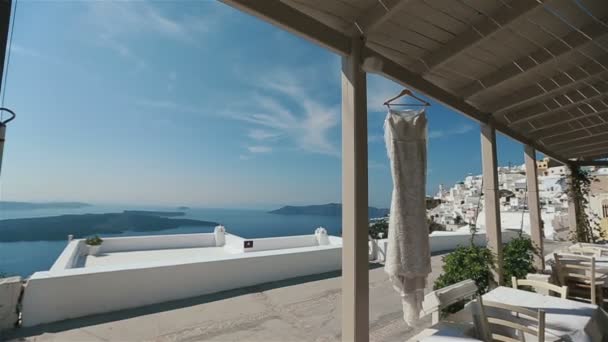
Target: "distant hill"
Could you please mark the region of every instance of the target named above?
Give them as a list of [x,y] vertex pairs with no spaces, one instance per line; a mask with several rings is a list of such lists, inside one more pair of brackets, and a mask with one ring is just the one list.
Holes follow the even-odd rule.
[[37,203],[27,202],[1,201],[0,202],[0,210],[24,210],[47,209],[51,209],[60,208],[71,209],[87,207],[92,206],[88,203],[76,202],[41,202]]
[[137,210],[126,210],[122,213],[128,214],[139,215],[147,215],[165,217],[169,217],[184,216],[185,214],[184,212],[176,211],[157,211]]
[[[283,215],[305,215],[328,216],[341,216],[342,212],[342,205],[338,203],[328,203],[330,204],[302,206],[285,206],[279,209],[271,211],[268,213]],[[389,209],[369,207],[368,212],[370,218],[381,217],[387,216],[389,212]]]
[[31,241],[65,240],[70,233],[79,238],[95,234],[121,233],[128,230],[135,231],[156,231],[187,226],[207,226],[211,227],[218,224],[214,222],[188,219],[176,219],[155,215],[151,212],[133,211],[127,211],[120,213],[65,215],[48,217],[12,219],[0,220],[0,242]]

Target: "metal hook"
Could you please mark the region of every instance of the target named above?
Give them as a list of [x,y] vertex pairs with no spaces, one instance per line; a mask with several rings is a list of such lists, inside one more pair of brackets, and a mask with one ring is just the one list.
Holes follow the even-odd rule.
[[15,119],[16,115],[13,111],[7,108],[1,107],[0,108],[0,112],[3,111],[8,112],[11,116],[7,119],[3,121],[0,121],[0,126],[6,126],[7,123]]

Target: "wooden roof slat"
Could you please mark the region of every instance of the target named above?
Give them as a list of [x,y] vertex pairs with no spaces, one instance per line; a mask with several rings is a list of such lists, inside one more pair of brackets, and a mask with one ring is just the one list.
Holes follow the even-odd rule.
[[511,94],[498,99],[496,102],[484,105],[488,111],[495,113],[495,116],[503,114],[508,111],[545,99],[550,96],[561,92],[568,91],[584,82],[590,82],[606,73],[608,69],[608,53],[582,65],[572,67],[564,71],[560,71],[555,75],[543,79],[534,84],[523,88]]
[[604,81],[599,81],[595,83],[587,85],[564,94],[559,95],[546,101],[528,106],[506,114],[504,115],[510,125],[515,125],[524,121],[528,121],[545,116],[556,110],[565,110],[576,106],[582,103],[587,103],[593,100],[600,98],[608,93],[608,84]]
[[495,72],[481,78],[479,82],[473,83],[459,91],[458,95],[465,98],[469,98],[479,92],[489,88],[494,87],[506,81],[530,71],[546,63],[553,62],[567,54],[576,52],[576,48],[581,46],[590,42],[589,37],[593,39],[599,38],[607,33],[606,28],[596,22],[592,22],[581,29],[585,34],[573,30],[560,40],[555,40],[547,46],[519,59],[514,61]]
[[409,4],[413,0],[384,0],[383,2],[377,1],[372,7],[367,10],[356,19],[356,22],[363,31],[364,33],[368,34],[373,32],[397,15],[401,10]]
[[444,46],[440,49],[429,54],[428,56],[424,57],[426,72],[434,69],[443,66],[462,53],[472,47],[481,43],[498,32],[505,26],[509,24],[521,16],[533,10],[538,9],[541,5],[533,1],[525,0],[514,0],[507,6],[503,6],[489,17],[483,16],[476,22],[471,25],[468,29],[451,40]]

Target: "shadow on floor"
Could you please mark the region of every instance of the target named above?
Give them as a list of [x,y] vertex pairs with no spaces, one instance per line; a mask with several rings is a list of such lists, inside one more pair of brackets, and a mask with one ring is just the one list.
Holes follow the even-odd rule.
[[[226,299],[270,290],[283,287],[297,285],[341,276],[341,271],[334,271],[315,275],[299,277],[231,290],[174,301],[150,305],[142,307],[94,315],[41,325],[33,327],[19,328],[6,332],[0,332],[0,341],[9,340],[19,341],[31,336],[36,336],[45,333],[53,333],[70,330],[122,320],[140,316],[163,312],[212,302]],[[370,263],[370,270],[382,267],[382,264]]]

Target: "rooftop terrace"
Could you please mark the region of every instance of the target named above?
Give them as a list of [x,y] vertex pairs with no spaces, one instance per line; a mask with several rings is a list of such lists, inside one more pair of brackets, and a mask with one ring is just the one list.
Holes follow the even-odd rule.
[[[19,329],[4,337],[9,341],[96,341],[119,340],[192,341],[210,340],[219,341],[339,341],[341,334],[341,277],[337,271],[320,275],[310,276],[260,285],[135,309],[71,320],[30,328]],[[429,317],[423,318],[415,329],[408,329],[403,322],[401,307],[383,269],[377,265],[372,265],[370,272],[370,341],[405,341],[431,324]],[[432,271],[427,292],[441,271],[443,253],[432,257]],[[551,241],[545,241],[546,254],[550,253],[560,245]]]

